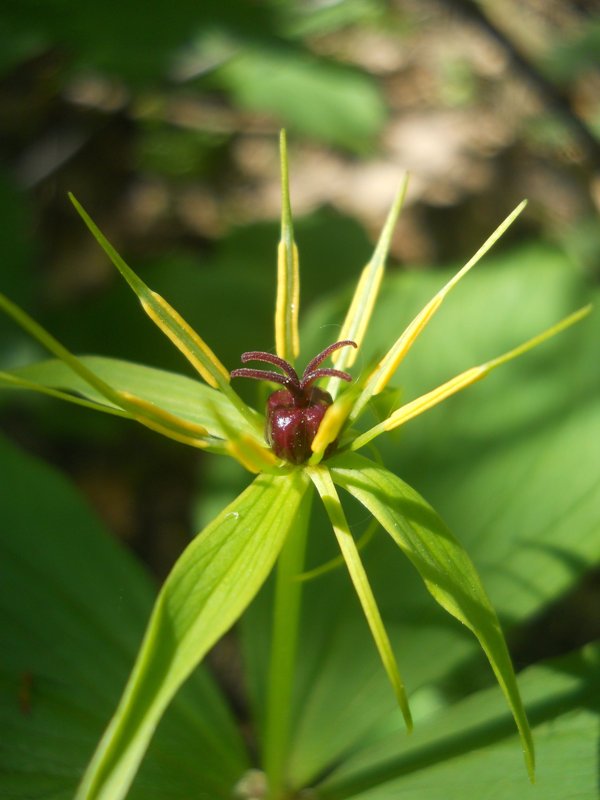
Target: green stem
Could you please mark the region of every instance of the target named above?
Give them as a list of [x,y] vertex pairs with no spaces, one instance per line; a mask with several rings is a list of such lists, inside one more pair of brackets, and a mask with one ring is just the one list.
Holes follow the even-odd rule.
[[268,800],[282,800],[285,796],[285,771],[292,718],[292,698],[300,619],[301,600],[303,584],[295,578],[303,571],[312,492],[308,494],[308,500],[302,505],[296,523],[281,551],[277,565],[268,687],[264,749],[264,764],[269,786]]

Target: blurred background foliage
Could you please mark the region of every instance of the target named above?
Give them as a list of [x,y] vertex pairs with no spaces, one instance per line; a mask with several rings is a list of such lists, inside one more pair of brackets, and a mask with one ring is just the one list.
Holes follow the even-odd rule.
[[[513,276],[507,284],[522,315],[539,284],[556,280],[557,262],[592,293],[600,278],[600,66],[600,12],[596,2],[557,0],[295,0],[172,0],[168,3],[4,0],[0,21],[0,286],[73,350],[125,358],[183,372],[188,366],[143,316],[66,199],[71,190],[126,259],[196,327],[232,369],[244,349],[273,348],[272,316],[279,205],[277,131],[285,125],[290,136],[292,197],[303,274],[302,305],[312,321],[306,337],[320,346],[330,309],[338,307],[369,254],[404,171],[412,172],[407,204],[392,245],[391,274],[416,282],[415,297],[438,286],[437,268],[466,260],[523,196],[531,200],[527,212],[497,247]],[[68,472],[113,532],[140,554],[158,579],[164,576],[191,534],[240,483],[241,475],[126,423],[28,396],[1,395],[0,422],[5,435]],[[543,640],[521,635],[519,664],[567,650],[598,634],[598,619],[587,610],[599,601],[594,575],[563,602],[551,628],[542,621]],[[446,477],[436,481],[428,470],[422,446],[407,434],[404,467],[442,512],[459,521],[447,476],[457,476],[457,439],[446,439]],[[495,310],[481,281],[454,324],[467,328],[479,360],[500,352],[498,337],[486,347],[486,316]],[[0,319],[0,366],[6,368],[40,356],[35,346],[6,320]],[[227,641],[213,656],[233,696],[239,695]],[[561,412],[553,383],[533,395],[548,415]],[[506,316],[506,330],[525,338],[538,329]],[[455,365],[451,347],[442,335],[439,346],[450,376]],[[556,304],[557,316],[576,307],[566,295]],[[512,431],[535,424],[535,414],[525,414]],[[467,446],[476,450],[486,438],[473,442],[466,424]],[[598,393],[593,374],[584,388]],[[447,429],[438,414],[432,430]],[[527,277],[519,291],[519,263]]]

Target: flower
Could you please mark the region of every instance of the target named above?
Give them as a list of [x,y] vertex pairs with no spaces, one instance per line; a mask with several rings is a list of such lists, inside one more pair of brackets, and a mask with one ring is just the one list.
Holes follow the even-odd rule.
[[[313,487],[321,497],[408,730],[412,723],[406,690],[354,538],[351,534],[337,490],[339,486],[361,502],[413,563],[436,602],[474,632],[491,664],[518,727],[530,776],[534,769],[533,742],[508,652],[497,618],[468,555],[425,501],[399,478],[357,452],[384,432],[393,430],[581,319],[591,310],[587,306],[510,351],[462,373],[424,395],[397,408],[384,421],[364,430],[363,415],[373,398],[386,388],[406,354],[454,286],[467,274],[523,210],[522,202],[460,271],[425,306],[376,365],[354,381],[349,372],[363,343],[382,279],[392,232],[404,200],[406,180],[398,193],[371,261],[364,267],[338,340],[312,359],[300,379],[292,365],[298,354],[299,273],[288,188],[285,134],[281,138],[283,204],[275,320],[275,354],[252,350],[242,355],[242,362],[263,361],[281,372],[244,367],[229,372],[208,345],[163,298],[154,292],[128,267],[73,196],[71,200],[84,222],[138,297],[145,312],[185,356],[204,382],[184,387],[195,402],[161,402],[156,393],[134,391],[102,361],[76,357],[6,297],[0,294],[0,307],[60,360],[52,363],[0,374],[0,384],[38,391],[91,408],[133,419],[161,434],[192,447],[233,457],[256,476],[251,485],[186,548],[160,592],[137,660],[119,706],[84,777],[77,798],[115,800],[125,796],[160,717],[175,692],[215,641],[238,619],[278,561],[275,616],[264,756],[271,792],[276,796],[284,782],[283,756],[290,723],[288,711],[299,610],[300,582],[292,580],[301,572]],[[267,402],[266,417],[243,402],[231,384],[231,378],[249,377],[279,384]],[[162,398],[184,389],[173,375]],[[335,367],[320,366],[331,355]]]

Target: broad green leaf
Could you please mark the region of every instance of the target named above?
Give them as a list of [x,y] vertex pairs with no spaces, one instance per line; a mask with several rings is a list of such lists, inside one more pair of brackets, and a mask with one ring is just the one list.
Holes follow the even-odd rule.
[[510,657],[495,611],[491,605],[471,560],[436,513],[412,488],[387,470],[362,457],[346,454],[335,457],[330,463],[333,480],[346,490],[368,509],[395,541],[417,570],[434,599],[447,611],[470,629],[478,639],[487,657],[511,709],[521,736],[527,768],[532,779],[534,771],[534,751],[528,722],[523,708]]
[[378,87],[365,72],[319,58],[309,53],[284,47],[281,43],[263,43],[259,46],[250,46],[219,68],[212,77],[219,85],[229,91],[240,106],[274,114],[285,123],[287,127],[356,150],[365,150],[372,145],[385,120],[386,112]]
[[208,650],[237,619],[264,582],[307,496],[308,478],[298,470],[282,478],[261,476],[217,517],[187,548],[170,574],[157,600],[139,655],[119,706],[83,779],[76,798],[118,800],[126,795],[161,715],[177,690]]
[[365,800],[394,800],[399,797],[425,797],[429,800],[461,800],[465,797],[486,797],[492,792],[497,800],[531,797],[558,800],[595,797],[597,793],[597,733],[600,714],[600,646],[596,644],[570,655],[531,667],[520,675],[519,682],[534,725],[538,765],[535,786],[530,786],[520,767],[519,756],[511,742],[511,721],[497,692],[490,689],[477,692],[461,702],[431,714],[409,739],[390,730],[361,752],[349,757],[319,786],[318,793],[323,800],[342,800],[349,797]]
[[[505,629],[514,631],[579,582],[597,562],[600,545],[600,411],[599,403],[600,315],[596,314],[532,353],[391,434],[379,438],[383,463],[413,485],[441,512],[474,561]],[[338,570],[326,578],[306,583],[303,605],[303,658],[297,669],[294,735],[288,766],[293,787],[307,786],[397,722],[398,713],[345,575]],[[581,273],[557,249],[530,244],[490,258],[457,287],[397,372],[394,384],[408,401],[471,365],[512,347],[594,298]],[[474,637],[439,608],[423,590],[419,576],[388,537],[377,536],[362,556],[390,638],[399,655],[418,734],[431,708],[443,706],[494,678]],[[364,345],[364,361],[381,351],[396,336],[400,319],[410,320],[454,271],[448,273],[412,271],[387,278]],[[268,643],[269,595],[263,594],[244,617],[243,638],[254,704],[260,708]],[[330,342],[331,327],[343,319],[350,295],[314,308],[301,332],[306,353],[316,352]],[[316,502],[307,567],[316,567],[334,556],[328,522]],[[343,499],[352,530],[362,530],[369,516]],[[520,758],[515,739],[506,746]]]
[[[2,486],[0,493],[0,644],[0,797],[9,798],[49,797],[72,800],[80,777],[116,704],[136,654],[155,594],[151,580],[95,517],[66,480],[55,471],[0,439]],[[248,766],[248,757],[235,725],[206,669],[199,668],[175,699],[161,723],[145,763],[128,796],[133,800],[161,800],[165,797],[190,798],[201,784],[212,797],[229,800],[231,787]]]
[[[226,420],[228,425],[252,436],[255,431],[237,413],[222,394],[199,382],[188,377],[121,360],[90,356],[84,356],[79,359],[85,366],[118,391],[129,392],[184,420],[205,427],[211,435],[223,438],[227,435],[220,420]],[[6,374],[52,389],[60,389],[100,405],[110,412],[115,413],[117,408],[61,361],[49,360],[16,369]]]

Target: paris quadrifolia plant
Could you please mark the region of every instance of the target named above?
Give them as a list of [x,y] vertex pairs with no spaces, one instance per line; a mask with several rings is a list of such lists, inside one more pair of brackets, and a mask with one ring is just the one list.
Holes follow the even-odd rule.
[[[143,310],[188,360],[199,376],[196,405],[178,403],[176,384],[166,408],[141,393],[126,390],[126,379],[116,383],[93,357],[76,357],[5,296],[0,295],[0,307],[59,360],[22,371],[1,373],[2,385],[33,390],[88,407],[128,418],[185,445],[237,460],[252,475],[248,487],[189,544],[166,580],[157,599],[138,656],[118,706],[79,785],[77,800],[118,800],[125,797],[161,717],[175,693],[212,646],[241,616],[276,565],[275,593],[266,713],[260,756],[271,800],[286,797],[286,758],[291,732],[291,695],[297,654],[304,556],[313,496],[320,497],[408,732],[413,726],[406,687],[342,504],[339,490],[354,497],[388,534],[416,569],[435,602],[473,632],[486,656],[516,723],[530,780],[534,779],[534,744],[500,623],[470,558],[433,509],[413,489],[362,450],[381,435],[394,430],[577,322],[590,311],[585,307],[513,349],[465,371],[396,409],[385,419],[369,427],[369,406],[391,381],[411,347],[458,282],[467,275],[523,210],[525,202],[515,209],[462,268],[412,320],[381,359],[353,376],[352,370],[365,339],[382,280],[391,237],[404,200],[406,181],[401,186],[373,255],[362,271],[338,338],[308,363],[300,377],[294,365],[299,353],[299,268],[289,197],[286,139],[281,133],[282,211],[278,256],[274,353],[251,350],[240,355],[245,366],[229,371],[209,346],[162,297],[151,290],[126,264],[73,196],[72,203],[95,238],[140,300]],[[245,378],[274,384],[263,411],[248,406],[234,388]]]

